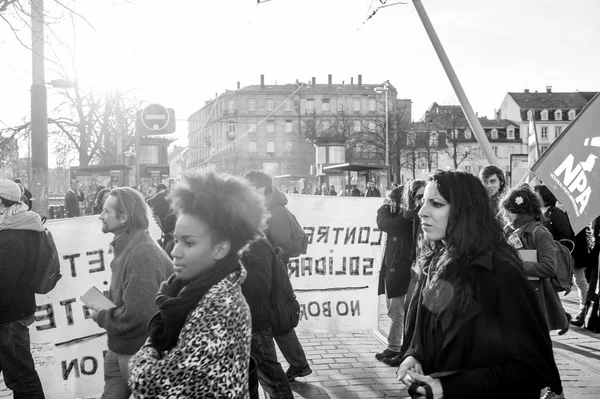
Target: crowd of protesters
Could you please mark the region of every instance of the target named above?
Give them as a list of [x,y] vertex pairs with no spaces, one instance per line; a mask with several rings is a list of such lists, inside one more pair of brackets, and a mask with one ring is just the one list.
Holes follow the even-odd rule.
[[[376,218],[377,227],[387,234],[380,272],[378,294],[386,296],[390,327],[386,347],[374,357],[397,370],[397,378],[413,397],[452,398],[540,398],[565,398],[549,332],[567,333],[571,324],[581,328],[585,310],[596,293],[600,223],[595,223],[575,236],[567,217],[546,185],[508,187],[502,171],[491,164],[481,170],[479,178],[461,171],[437,171],[426,180],[413,179],[386,192]],[[296,331],[274,335],[270,322],[273,309],[269,303],[274,268],[286,265],[290,258],[292,233],[289,226],[286,194],[274,187],[272,178],[264,172],[252,171],[242,178],[209,172],[190,174],[180,183],[158,184],[151,192],[148,186],[117,188],[98,187],[93,200],[93,213],[99,215],[102,232],[114,235],[109,298],[116,306],[109,309],[90,307],[90,318],[107,331],[108,349],[104,361],[104,398],[188,397],[257,398],[259,382],[272,398],[294,398],[288,381],[313,373]],[[27,245],[33,246],[43,229],[22,184],[2,180],[0,184],[0,254],[12,256],[26,271],[32,261],[27,255]],[[558,293],[549,280],[557,271],[555,239],[574,243],[575,283],[579,300],[579,313],[573,317],[563,309]],[[1,360],[7,386],[17,395],[44,396],[31,361],[18,369]],[[86,197],[74,179],[64,199],[69,217],[80,216],[80,203]],[[12,245],[13,217],[28,223],[20,235],[26,244],[21,255]],[[356,185],[337,192],[334,186],[316,187],[314,195],[355,195]],[[28,310],[1,321],[11,328],[14,323],[32,323],[33,313]],[[157,243],[147,231],[152,217],[163,232]],[[382,197],[374,182],[369,182],[365,192],[356,196]],[[276,345],[290,366],[285,372],[278,359]],[[2,298],[2,314],[17,305]],[[9,275],[11,287],[20,287],[19,276]],[[524,258],[523,249],[536,251],[536,258]],[[31,384],[19,380],[25,370]],[[28,344],[16,349],[26,352]]]

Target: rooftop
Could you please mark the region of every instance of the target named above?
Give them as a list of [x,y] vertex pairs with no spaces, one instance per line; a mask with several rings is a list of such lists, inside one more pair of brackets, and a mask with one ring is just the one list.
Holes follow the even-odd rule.
[[520,108],[535,109],[582,109],[597,92],[572,92],[568,93],[550,92],[529,92],[511,93],[507,93],[511,96]]

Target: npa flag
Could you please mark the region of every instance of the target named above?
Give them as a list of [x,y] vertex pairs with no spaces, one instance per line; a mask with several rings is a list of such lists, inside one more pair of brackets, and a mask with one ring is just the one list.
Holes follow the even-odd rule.
[[600,165],[596,166],[596,161],[600,154],[600,93],[597,93],[591,101],[587,104],[576,118],[542,155],[532,168],[534,173],[553,193],[564,207],[569,217],[573,229],[576,234],[586,227],[593,219],[600,215]]
[[527,181],[532,187],[535,183],[535,177],[531,171],[534,165],[538,159],[540,154],[539,143],[536,129],[535,120],[535,114],[532,110],[532,113],[529,125],[528,151],[528,166],[530,170],[528,174]]

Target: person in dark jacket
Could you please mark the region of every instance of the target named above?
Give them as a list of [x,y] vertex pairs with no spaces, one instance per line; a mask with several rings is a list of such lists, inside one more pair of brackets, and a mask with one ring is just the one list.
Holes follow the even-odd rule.
[[381,197],[381,194],[378,188],[376,188],[375,183],[371,181],[368,183],[368,187],[365,193],[364,197]]
[[588,306],[598,293],[600,295],[600,286],[598,285],[599,277],[599,266],[598,268],[600,249],[600,216],[592,222],[593,238],[593,244],[590,253],[590,258],[588,266],[586,270],[586,276],[589,282],[589,286],[588,293],[586,297],[585,305]]
[[397,379],[424,398],[427,384],[436,398],[452,399],[539,398],[541,389],[547,386],[558,374],[552,351],[551,340],[533,291],[528,284],[517,253],[504,238],[501,225],[492,212],[483,184],[472,174],[453,170],[435,172],[426,186],[424,203],[419,212],[425,237],[431,244],[432,250],[425,251],[420,260],[421,271],[414,299],[410,305],[408,327],[415,331],[404,359],[397,373]]
[[[379,209],[377,215],[377,227],[386,233],[386,245],[383,260],[379,274],[379,280],[378,295],[386,294],[387,300],[388,317],[392,320],[388,336],[388,347],[383,351],[374,356],[379,360],[383,361],[400,356],[403,335],[405,302],[405,298],[411,277],[410,272],[411,263],[410,258],[412,246],[412,229],[413,225],[412,218],[406,218],[401,206],[403,187],[401,186],[387,193],[383,204]],[[398,365],[389,364],[397,367]]]
[[79,202],[85,202],[85,197],[84,193],[80,189],[80,184],[78,180],[74,179],[71,182],[70,188],[67,192],[65,196],[65,210],[68,218],[80,216],[80,211]]
[[21,178],[17,178],[13,180],[14,182],[21,186],[23,192],[23,196],[24,196],[26,200],[21,202],[23,202],[28,205],[28,210],[32,210],[32,194],[23,184]]
[[[242,284],[242,292],[250,308],[252,319],[252,333],[251,356],[256,360],[258,379],[271,398],[288,398],[293,399],[294,396],[285,373],[277,358],[273,333],[271,329],[270,319],[271,315],[270,298],[272,275],[272,267],[283,267],[277,258],[271,246],[266,239],[262,238],[252,244],[249,249],[242,257],[242,262],[247,272],[246,280]],[[250,386],[258,387],[250,381]]]
[[167,186],[161,183],[156,186],[156,194],[150,198],[145,201],[150,207],[157,222],[163,231],[162,225],[166,217],[170,212],[170,205],[167,199],[168,191]]
[[[263,194],[267,205],[267,209],[271,215],[267,222],[266,236],[268,240],[275,249],[283,264],[287,266],[290,257],[290,253],[292,246],[292,240],[290,223],[285,207],[288,202],[287,197],[274,186],[271,176],[261,171],[248,171],[244,177],[259,193]],[[283,355],[290,366],[286,372],[287,379],[291,381],[298,377],[303,377],[313,373],[309,365],[305,353],[294,329],[287,334],[275,337],[275,339]]]
[[486,189],[490,203],[496,216],[500,210],[500,201],[504,194],[506,187],[506,180],[503,172],[499,167],[490,164],[484,167],[480,170],[479,177]]
[[572,321],[570,313],[567,317],[573,325],[580,327],[583,325],[585,316],[584,311],[589,286],[585,274],[585,268],[589,261],[589,255],[587,241],[587,228],[575,235],[573,233],[568,216],[564,211],[556,207],[557,200],[553,193],[544,185],[536,185],[534,189],[540,197],[543,203],[542,210],[546,219],[544,226],[550,231],[555,241],[568,240],[574,243],[573,249],[568,241],[564,244],[569,248],[575,261],[574,281],[577,288],[579,300],[579,312]]
[[36,264],[44,228],[38,214],[27,210],[28,206],[21,201],[21,191],[17,183],[4,179],[0,181],[0,366],[6,386],[13,392],[15,398],[44,398],[41,382],[35,368],[30,346],[29,326],[35,321],[36,302],[34,293],[29,286],[30,277],[33,273]]

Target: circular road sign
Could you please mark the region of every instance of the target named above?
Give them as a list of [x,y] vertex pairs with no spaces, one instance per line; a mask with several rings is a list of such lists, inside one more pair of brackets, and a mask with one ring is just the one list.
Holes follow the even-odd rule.
[[145,128],[151,131],[159,131],[163,129],[168,125],[170,116],[167,108],[159,104],[154,103],[147,106],[142,110],[140,118],[142,123]]

